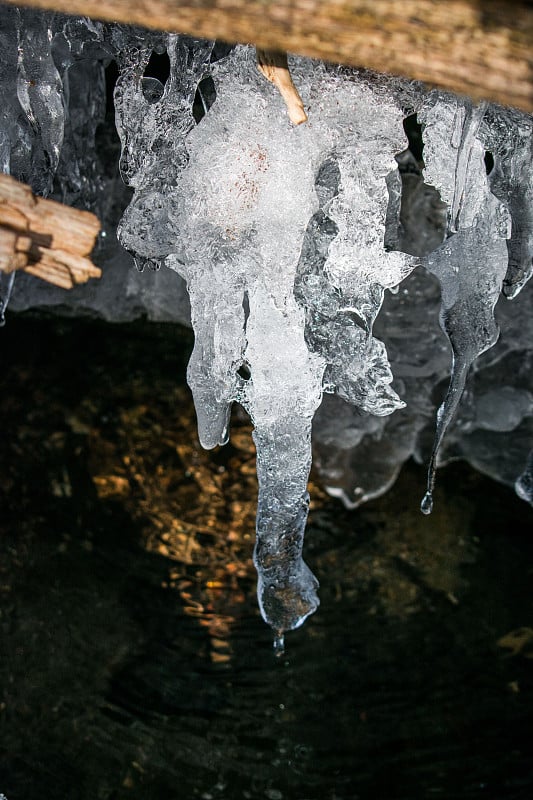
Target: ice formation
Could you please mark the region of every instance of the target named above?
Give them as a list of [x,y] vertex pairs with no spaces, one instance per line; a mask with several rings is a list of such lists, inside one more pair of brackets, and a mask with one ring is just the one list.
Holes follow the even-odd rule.
[[[155,318],[185,318],[180,276],[187,284],[195,343],[188,370],[202,446],[211,448],[228,442],[231,404],[239,402],[253,419],[259,486],[255,553],[259,606],[282,651],[284,631],[298,627],[318,606],[317,581],[302,558],[307,511],[312,427],[318,465],[329,491],[353,507],[387,489],[408,456],[427,457],[435,387],[449,372],[449,352],[434,322],[440,302],[440,324],[452,348],[450,385],[438,413],[423,511],[430,512],[437,460],[464,456],[480,468],[515,485],[518,495],[533,503],[530,445],[533,416],[531,290],[533,243],[532,118],[523,113],[432,91],[407,81],[293,58],[290,67],[308,113],[308,123],[292,126],[281,98],[257,69],[254,50],[53,14],[3,9],[0,16],[3,104],[0,119],[1,168],[30,183],[36,191],[96,210],[105,220],[113,219],[117,183],[106,159],[112,148],[103,136],[106,110],[105,67],[117,62],[114,108],[121,144],[120,171],[130,189],[117,237],[139,266],[152,266],[150,289],[139,289],[141,277],[125,276],[122,258],[112,243],[102,245],[101,256],[113,277],[85,303],[109,317],[120,318],[147,309]],[[44,288],[34,294],[22,280],[15,288],[14,306],[58,304],[58,293]],[[423,133],[423,164],[409,150],[403,119],[417,114]],[[506,333],[492,351],[500,331],[494,312],[501,293],[516,303],[517,311],[501,313]],[[513,445],[511,454],[489,439],[503,433]],[[154,58],[167,69],[149,70]],[[476,371],[459,406],[475,361]],[[512,365],[502,382],[501,365]]]
[[467,376],[475,359],[495,344],[500,333],[494,317],[494,309],[503,285],[508,259],[506,241],[509,235],[508,214],[504,206],[490,190],[485,167],[485,147],[477,135],[486,110],[485,102],[475,106],[462,98],[430,98],[418,114],[426,133],[425,158],[425,178],[428,183],[436,187],[447,208],[447,239],[425,259],[426,268],[439,280],[441,291],[441,325],[450,341],[453,353],[451,378],[447,394],[437,414],[437,430],[430,460],[427,491],[421,506],[423,513],[431,513],[437,454],[445,433],[456,412],[465,388]]

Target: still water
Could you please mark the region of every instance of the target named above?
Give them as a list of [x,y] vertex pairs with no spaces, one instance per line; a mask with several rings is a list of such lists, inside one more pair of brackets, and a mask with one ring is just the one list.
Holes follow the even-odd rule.
[[250,425],[242,413],[235,412],[231,444],[206,454],[197,444],[193,407],[183,379],[192,335],[176,327],[137,323],[123,326],[11,317],[2,332],[0,475],[0,791],[10,800],[189,800],[342,800],[444,798],[531,798],[533,794],[533,511],[506,489],[455,463],[439,473],[434,514],[425,518],[417,509],[425,479],[422,468],[409,463],[390,494],[349,513],[311,482],[312,508],[306,542],[306,559],[321,582],[321,607],[302,629],[287,635],[285,657],[273,657],[272,637],[257,612],[252,556],[256,487]]

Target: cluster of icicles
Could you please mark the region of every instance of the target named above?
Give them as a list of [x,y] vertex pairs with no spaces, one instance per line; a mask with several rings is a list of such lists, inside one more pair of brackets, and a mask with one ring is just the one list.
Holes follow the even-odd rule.
[[[460,400],[472,362],[494,344],[499,334],[493,311],[501,292],[511,300],[531,277],[533,238],[532,118],[519,112],[438,92],[427,92],[411,82],[331,66],[301,58],[291,59],[291,70],[309,116],[306,124],[292,126],[281,97],[257,70],[253,47],[222,47],[212,42],[48,14],[2,9],[2,104],[0,111],[0,163],[3,170],[31,183],[44,196],[55,188],[68,203],[99,190],[94,158],[96,124],[91,117],[91,92],[101,91],[105,66],[113,59],[119,66],[114,98],[123,180],[135,191],[118,229],[120,242],[138,261],[173,268],[188,282],[195,342],[187,373],[197,412],[200,442],[208,449],[228,442],[231,403],[240,402],[253,420],[259,484],[255,554],[260,610],[282,650],[284,632],[297,627],[318,607],[317,581],[301,557],[307,516],[312,422],[324,392],[335,394],[365,414],[383,417],[404,406],[395,389],[385,346],[372,332],[386,289],[393,291],[421,264],[438,279],[441,289],[441,324],[454,352],[449,389],[439,411],[422,512],[431,512],[437,452]],[[396,157],[408,147],[402,120],[416,112],[424,133],[424,181],[439,192],[443,216],[442,241],[423,256],[402,252],[402,184]],[[166,82],[145,73],[151,57],[167,52],[170,68]],[[531,500],[531,461],[516,488]],[[193,108],[201,102],[201,123],[196,124]],[[495,163],[487,175],[487,152]]]

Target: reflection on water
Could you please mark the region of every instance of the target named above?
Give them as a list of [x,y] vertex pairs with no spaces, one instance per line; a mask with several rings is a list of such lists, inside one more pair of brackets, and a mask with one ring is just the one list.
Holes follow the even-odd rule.
[[341,800],[443,798],[530,798],[533,788],[531,730],[533,695],[532,511],[506,490],[457,465],[443,471],[437,512],[425,519],[416,508],[424,471],[409,465],[389,496],[348,514],[314,485],[305,557],[321,581],[321,607],[304,627],[287,635],[285,656],[274,658],[271,635],[257,612],[252,554],[256,488],[254,455],[248,420],[236,411],[230,445],[207,454],[197,444],[193,409],[183,378],[191,335],[170,326],[123,326],[11,319],[2,333],[3,368],[1,397],[0,488],[2,494],[0,584],[2,651],[0,666],[0,789],[9,800],[199,798],[206,800]]

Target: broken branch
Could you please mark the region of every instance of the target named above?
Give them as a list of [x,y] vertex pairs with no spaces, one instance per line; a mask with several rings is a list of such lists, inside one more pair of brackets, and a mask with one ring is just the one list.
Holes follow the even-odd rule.
[[275,85],[285,102],[290,120],[295,126],[307,121],[308,117],[304,109],[303,103],[298,91],[293,82],[289,69],[286,53],[274,50],[267,50],[257,49],[257,64],[260,71],[267,79]]

